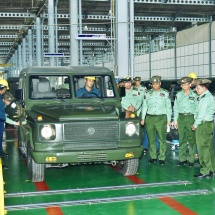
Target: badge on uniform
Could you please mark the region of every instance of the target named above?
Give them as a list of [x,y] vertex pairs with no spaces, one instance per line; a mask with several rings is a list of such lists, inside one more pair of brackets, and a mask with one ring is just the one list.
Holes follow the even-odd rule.
[[138,96],[136,94],[132,94],[132,96]]
[[189,100],[194,100],[194,97],[189,97]]
[[160,96],[163,97],[166,95],[164,93],[160,93]]

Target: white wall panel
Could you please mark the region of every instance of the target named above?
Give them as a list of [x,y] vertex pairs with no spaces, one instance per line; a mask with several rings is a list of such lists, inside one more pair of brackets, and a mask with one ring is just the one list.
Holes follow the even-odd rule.
[[208,42],[204,42],[203,44],[204,48],[204,52],[209,52],[209,43]]
[[198,55],[196,54],[197,55],[193,55],[194,59],[194,65],[198,65]]
[[212,52],[212,63],[215,63],[215,52]]
[[209,65],[204,65],[203,68],[204,73],[204,77],[208,77],[209,75]]
[[193,54],[197,54],[199,49],[198,44],[194,44],[194,50]]
[[201,65],[204,63],[204,55],[203,54],[199,54],[198,57],[198,64]]
[[212,66],[212,76],[215,77],[215,63],[213,63]]
[[212,51],[215,51],[215,40],[212,40]]
[[203,59],[204,64],[209,64],[209,53],[204,53],[203,55],[204,61]]
[[199,43],[198,46],[199,46],[198,49],[198,53],[203,53],[204,51],[204,44],[203,43]]
[[194,61],[193,59],[193,55],[189,55],[191,56],[188,56],[188,65],[193,65]]

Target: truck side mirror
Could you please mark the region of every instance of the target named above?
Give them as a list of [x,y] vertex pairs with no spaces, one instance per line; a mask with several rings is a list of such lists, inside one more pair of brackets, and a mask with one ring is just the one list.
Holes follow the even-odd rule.
[[119,93],[120,97],[125,97],[126,93],[125,92],[125,87],[120,87],[119,89]]
[[17,89],[15,92],[15,97],[17,101],[19,101],[23,100],[23,90],[21,89]]

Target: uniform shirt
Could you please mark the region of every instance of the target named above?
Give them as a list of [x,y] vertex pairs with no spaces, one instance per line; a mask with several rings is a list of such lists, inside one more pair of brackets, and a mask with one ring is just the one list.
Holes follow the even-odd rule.
[[198,104],[196,110],[196,112],[194,118],[195,118],[194,125],[195,129],[199,125],[204,121],[212,121],[214,120],[215,106],[215,101],[213,95],[207,90],[201,95],[197,98]]
[[184,91],[182,90],[177,93],[176,96],[174,103],[174,121],[176,122],[178,121],[178,117],[179,113],[190,113],[194,114],[195,112],[196,107],[197,103],[197,94],[193,92],[194,91],[190,89],[190,91],[188,95],[185,95]]
[[3,99],[1,93],[0,95],[0,120],[1,122],[5,122],[6,118],[5,109],[5,105],[2,99]]
[[146,91],[147,91],[146,87],[144,87],[140,85],[139,87],[134,86],[133,89],[138,91],[138,92],[142,98],[143,99]]
[[84,87],[77,90],[77,97],[83,97],[81,96],[85,97],[89,97],[93,98],[91,97],[97,97],[95,96],[100,97],[101,97],[101,92],[97,89],[93,87],[91,90],[92,91],[89,91]]
[[138,92],[138,91],[131,88],[129,92],[126,91],[126,93],[125,97],[122,97],[121,104],[124,109],[127,110],[129,106],[134,106],[136,109],[137,112],[140,108],[142,103],[142,101],[141,97]]
[[152,115],[157,115],[166,114],[167,116],[167,121],[171,121],[172,110],[171,106],[171,102],[169,97],[169,93],[168,91],[161,88],[160,88],[158,92],[157,92],[153,89],[150,90],[146,92],[143,102],[142,109],[142,118],[144,121],[146,114],[146,113]]

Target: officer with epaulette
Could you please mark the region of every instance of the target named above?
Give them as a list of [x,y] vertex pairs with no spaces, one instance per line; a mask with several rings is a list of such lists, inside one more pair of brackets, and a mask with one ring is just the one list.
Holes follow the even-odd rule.
[[146,94],[144,98],[142,109],[142,117],[141,124],[143,125],[145,124],[147,132],[149,139],[150,146],[149,147],[149,153],[151,158],[148,163],[156,163],[157,161],[156,138],[156,134],[158,135],[160,142],[160,147],[158,159],[159,159],[160,165],[164,165],[165,164],[166,152],[166,128],[171,125],[171,117],[172,113],[170,97],[169,96],[169,92],[166,90],[161,88],[161,77],[159,76],[153,76],[150,80],[151,85],[152,83],[152,89],[146,92]]
[[16,102],[14,97],[10,92],[6,92],[3,96],[3,102],[5,103],[6,107],[5,106],[6,119],[6,123],[13,125],[14,125],[18,126],[19,124],[20,108],[19,104],[16,103],[18,102]]
[[196,90],[199,96],[197,100],[197,106],[194,118],[195,118],[194,122],[191,128],[195,133],[198,152],[200,167],[200,173],[195,175],[194,176],[194,177],[201,178],[210,178],[213,176],[215,169],[215,160],[214,147],[212,141],[213,134],[214,128],[214,120],[215,106],[215,102],[214,97],[208,89],[211,82],[211,80],[207,79],[197,79],[196,84]]
[[140,95],[136,89],[135,91],[132,87],[132,78],[130,77],[120,79],[123,81],[125,89],[125,97],[122,97],[121,103],[122,107],[125,111],[126,115],[124,116],[127,118],[129,118],[131,113],[136,113],[137,115],[139,114],[141,109],[142,99]]
[[141,86],[141,77],[136,77],[132,80],[134,81],[134,85],[133,89],[138,91],[140,94],[143,100],[146,91],[147,91],[146,87]]
[[[178,128],[179,136],[179,162],[177,166],[189,165],[190,167],[194,166],[195,157],[196,151],[196,145],[195,132],[190,129],[194,122],[194,115],[196,107],[197,101],[197,94],[192,91],[191,86],[192,78],[188,77],[182,77],[178,82],[181,86],[182,90],[177,93],[176,96],[174,103],[174,126],[177,130]],[[187,159],[187,142],[189,142],[189,158],[187,162]]]

